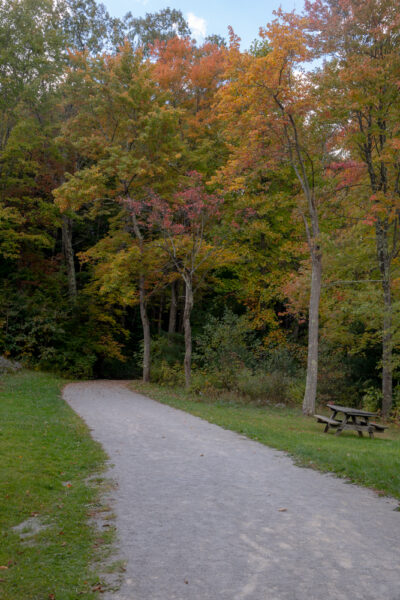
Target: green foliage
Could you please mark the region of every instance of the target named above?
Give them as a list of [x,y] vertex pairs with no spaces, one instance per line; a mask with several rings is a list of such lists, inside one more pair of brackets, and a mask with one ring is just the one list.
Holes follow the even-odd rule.
[[[163,333],[155,337],[152,341],[151,354],[151,381],[164,385],[173,386],[184,385],[184,376],[182,364],[184,353],[184,342],[182,334],[171,334]],[[142,363],[142,353],[137,357]]]
[[380,412],[382,405],[382,391],[375,386],[371,386],[365,385],[363,392],[362,399],[362,408],[367,411],[376,412]]
[[155,13],[146,13],[145,17],[133,17],[130,12],[124,17],[124,24],[127,32],[126,35],[132,44],[142,46],[146,55],[148,54],[151,46],[158,40],[164,42],[177,36],[184,37],[190,36],[190,29],[181,11],[167,7]]
[[265,349],[249,321],[246,315],[239,316],[226,309],[221,319],[211,317],[204,327],[202,332],[196,339],[196,346],[195,360],[197,368],[193,374],[192,391],[198,393],[205,393],[213,395],[223,395],[226,391],[231,392],[243,400],[259,404],[290,403],[299,401],[298,387],[302,387],[298,380],[301,376],[299,365],[287,349],[281,348]]
[[268,41],[269,40],[257,38],[255,39],[254,39],[250,46],[249,50],[252,55],[256,57],[263,57],[267,55],[271,50],[271,47]]
[[173,364],[169,364],[166,360],[161,360],[161,362],[152,363],[151,372],[151,378],[152,382],[172,387],[181,386],[183,387],[185,383],[185,379],[182,364],[178,363]]
[[79,304],[71,308],[65,298],[50,298],[37,289],[32,295],[18,293],[13,297],[12,288],[7,287],[6,294],[0,296],[0,309],[4,318],[0,319],[0,353],[20,358],[26,365],[47,370],[51,370],[65,377],[86,378],[93,378],[95,365],[103,357],[116,358],[120,361],[124,360],[121,348],[125,335],[117,320],[110,314],[106,320],[95,304],[89,308]]
[[260,344],[256,339],[255,333],[251,328],[247,316],[238,316],[227,308],[221,320],[211,315],[204,326],[202,333],[196,338],[194,360],[197,365],[208,372],[224,372],[227,386],[231,375],[233,379],[237,368],[244,365],[249,366],[253,364]]

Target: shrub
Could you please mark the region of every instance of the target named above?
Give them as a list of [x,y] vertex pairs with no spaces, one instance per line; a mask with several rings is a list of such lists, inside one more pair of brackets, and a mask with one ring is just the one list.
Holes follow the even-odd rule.
[[222,319],[211,316],[205,325],[202,332],[195,340],[195,346],[194,359],[199,366],[208,371],[224,371],[233,374],[238,366],[244,366],[251,367],[255,365],[258,350],[260,343],[256,338],[255,334],[250,327],[248,319],[245,315],[238,316],[226,309]]
[[378,388],[372,385],[364,387],[364,392],[362,398],[362,409],[373,412],[377,412],[381,409],[382,405],[382,391]]
[[178,363],[171,365],[163,359],[160,363],[159,361],[152,365],[151,370],[151,380],[154,382],[159,384],[173,387],[178,386],[183,386],[185,383],[185,379],[182,365]]

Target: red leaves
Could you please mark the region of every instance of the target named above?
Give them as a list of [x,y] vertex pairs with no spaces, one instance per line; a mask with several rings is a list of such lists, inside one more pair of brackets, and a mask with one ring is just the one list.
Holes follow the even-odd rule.
[[194,234],[199,227],[204,227],[205,222],[220,216],[220,207],[223,201],[220,197],[209,193],[205,190],[202,175],[195,171],[187,173],[188,183],[179,190],[170,202],[149,189],[146,199],[140,200],[135,200],[131,198],[121,198],[120,202],[136,217],[141,226],[151,230],[160,230],[168,235],[177,236],[185,234]]

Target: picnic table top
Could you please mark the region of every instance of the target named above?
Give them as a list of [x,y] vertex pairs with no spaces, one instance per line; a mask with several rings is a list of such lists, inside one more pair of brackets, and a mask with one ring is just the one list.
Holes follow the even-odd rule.
[[357,416],[363,416],[367,417],[371,416],[375,416],[378,414],[374,412],[365,411],[349,407],[347,407],[331,404],[327,404],[327,405],[332,411],[341,412],[345,414]]

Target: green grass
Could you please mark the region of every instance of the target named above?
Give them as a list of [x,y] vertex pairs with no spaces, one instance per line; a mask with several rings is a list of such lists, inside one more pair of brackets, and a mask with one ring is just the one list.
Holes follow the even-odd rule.
[[[0,386],[0,594],[2,600],[70,600],[93,598],[99,581],[91,566],[93,559],[99,558],[112,536],[112,532],[100,535],[88,518],[102,508],[100,498],[101,484],[99,476],[89,484],[86,479],[102,471],[106,457],[99,444],[93,441],[86,426],[61,398],[61,388],[66,382],[52,375],[22,371],[2,378]],[[29,518],[44,527],[35,535],[21,540],[21,533],[12,528]]]
[[289,452],[295,459],[298,464],[329,472],[333,472],[358,484],[370,487],[383,494],[388,494],[400,499],[400,429],[393,424],[385,434],[377,434],[374,439],[358,437],[355,432],[343,432],[339,437],[331,433],[323,434],[323,424],[318,424],[315,419],[303,417],[299,409],[289,408],[284,409],[260,407],[220,402],[216,402],[188,394],[182,390],[167,388],[135,381],[132,388],[157,400],[188,412],[225,428],[235,431],[269,446]]

